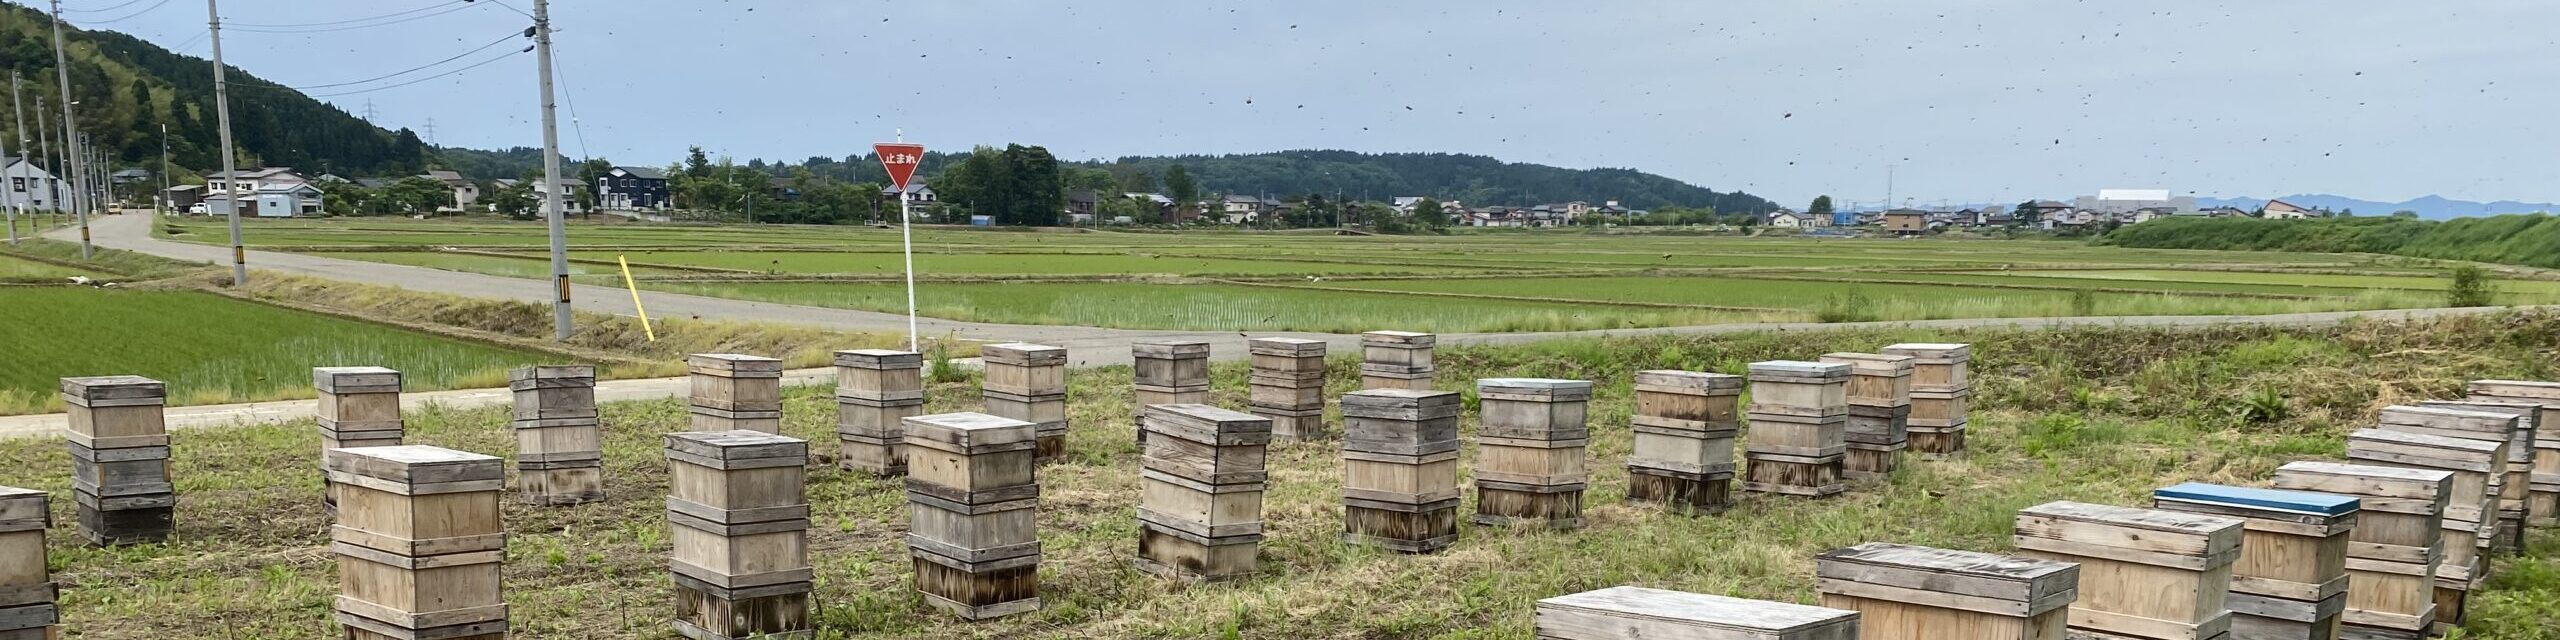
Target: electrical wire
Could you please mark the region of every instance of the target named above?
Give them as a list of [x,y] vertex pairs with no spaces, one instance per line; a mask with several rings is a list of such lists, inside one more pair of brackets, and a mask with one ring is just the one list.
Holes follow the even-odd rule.
[[442,73],[395,84],[371,88],[341,92],[318,94],[306,94],[311,98],[325,98],[368,93],[403,87],[451,76],[514,57],[529,52],[529,49],[514,51],[469,65]]
[[62,8],[61,11],[65,13],[101,13],[116,10],[142,2],[144,0],[129,0],[110,6],[94,8],[85,8],[70,7]]
[[[135,12],[114,18],[94,20],[81,20],[74,23],[84,27],[121,22],[142,16],[158,9],[167,4],[171,0],[159,0],[158,2]],[[134,0],[138,2],[142,0]]]
[[[268,28],[288,28],[338,25],[400,17],[405,15],[441,9],[450,9],[455,2],[451,0],[447,0],[426,6],[385,14],[359,18],[307,23],[249,23],[229,22],[225,23],[240,26]],[[460,4],[470,4],[467,0]]]
[[376,77],[353,81],[323,84],[286,86],[284,88],[302,91],[340,87],[370,83],[389,79],[423,70],[476,54],[498,45],[520,37],[519,33],[511,31],[506,36],[462,53],[444,59]]
[[[344,24],[350,22],[360,22],[396,16],[403,14],[390,14],[373,18],[327,23],[311,23],[295,25],[256,25],[241,23],[226,23],[226,28],[253,33],[318,33],[355,30],[396,25],[444,15],[474,8],[481,5],[475,2],[456,5],[427,13],[412,15],[398,19],[358,24]],[[336,24],[343,26],[326,26]]]

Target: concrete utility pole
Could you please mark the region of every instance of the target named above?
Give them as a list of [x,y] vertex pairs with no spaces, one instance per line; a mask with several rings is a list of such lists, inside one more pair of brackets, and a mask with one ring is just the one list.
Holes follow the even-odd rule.
[[[57,75],[63,111],[63,119],[66,135],[67,155],[70,159],[69,173],[76,179],[75,191],[85,191],[85,169],[80,159],[77,146],[70,142],[78,138],[72,134],[78,128],[72,107],[77,102],[72,99],[71,87],[68,76],[67,59],[64,49],[59,0],[53,0],[50,5],[53,19],[52,30]],[[81,230],[81,255],[83,260],[91,259],[93,253],[87,210],[75,202],[74,207]]]
[[169,171],[171,167],[168,128],[165,123],[160,125],[163,141],[163,168],[159,173],[158,190],[152,197],[155,214],[166,215],[170,213],[166,200],[167,196]]
[[[211,52],[214,71],[214,80],[222,173],[225,187],[227,222],[233,257],[233,287],[245,286],[248,274],[245,264],[245,255],[236,189],[237,184],[232,131],[227,102],[227,82],[222,54],[219,16],[215,0],[208,0]],[[209,199],[212,194],[209,190],[203,196]]]
[[44,181],[46,200],[55,215],[54,222],[58,222],[60,213],[64,210],[60,195],[58,168],[61,166],[59,157],[55,155],[51,147],[52,139],[45,117],[46,105],[45,98],[39,95],[36,99],[37,105],[37,138],[40,151],[45,160],[46,177]]
[[[0,192],[0,209],[6,209],[9,245],[18,245],[20,241],[18,233],[18,219],[24,212],[22,191],[23,181],[5,186],[9,191]],[[15,177],[18,172],[10,170],[19,162],[29,162],[25,157],[18,158],[16,163],[8,161],[5,141],[0,141],[0,164],[0,175]],[[22,143],[20,149],[20,154],[26,153]],[[13,71],[13,102],[15,89]],[[19,127],[23,129],[23,118]]]
[[[27,133],[25,115],[20,97],[20,74],[13,69],[11,87],[13,109],[18,137],[18,149],[28,167],[36,167],[37,157],[30,145],[30,138]],[[37,187],[31,171],[27,171],[24,183],[12,184],[11,189],[17,200],[19,217],[29,216],[29,202]],[[14,220],[12,224],[12,234],[16,233]],[[35,226],[31,219],[31,226]]]
[[555,340],[562,342],[570,341],[573,326],[571,307],[571,286],[566,257],[565,220],[563,201],[565,188],[562,183],[553,86],[552,34],[547,12],[548,0],[533,0],[534,33],[538,55],[541,117],[544,149],[545,208],[551,254],[551,268],[557,296],[555,307]]

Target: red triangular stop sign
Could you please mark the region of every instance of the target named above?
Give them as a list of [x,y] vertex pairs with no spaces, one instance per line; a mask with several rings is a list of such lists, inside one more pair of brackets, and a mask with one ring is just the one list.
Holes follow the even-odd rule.
[[904,193],[913,175],[920,163],[925,150],[921,144],[901,143],[875,143],[875,150],[897,191]]

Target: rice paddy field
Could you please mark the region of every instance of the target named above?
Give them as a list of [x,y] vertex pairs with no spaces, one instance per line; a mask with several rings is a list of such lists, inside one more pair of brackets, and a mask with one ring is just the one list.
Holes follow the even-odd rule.
[[[2130,249],[2063,240],[1927,239],[1829,239],[1589,232],[1578,230],[1462,232],[1444,236],[1340,236],[1315,232],[1000,230],[936,227],[915,230],[919,306],[926,315],[953,320],[1145,329],[1268,331],[1356,331],[1386,326],[1445,333],[1541,331],[1761,321],[1833,321],[2129,315],[2223,315],[2430,307],[2445,304],[2451,264],[2375,255]],[[627,260],[640,287],[660,291],[874,311],[904,311],[898,231],[860,227],[662,225],[584,222],[571,228],[573,270],[583,282],[621,285],[617,260]],[[547,275],[544,228],[535,222],[362,220],[253,221],[247,237],[258,247],[515,277]],[[2560,276],[2506,269],[2492,284],[2499,304],[2560,303]],[[180,240],[221,239],[221,227],[203,219],[164,223],[161,234]]]
[[60,411],[59,377],[134,374],[166,381],[172,404],[208,404],[311,396],[311,367],[337,364],[386,366],[401,370],[410,390],[504,386],[507,368],[559,358],[358,321],[279,308],[196,291],[110,289],[63,286],[0,286],[0,344],[9,345],[0,359],[0,414]]
[[[1452,548],[1414,557],[1341,542],[1340,454],[1331,440],[1273,445],[1256,573],[1232,582],[1187,585],[1135,570],[1140,454],[1133,444],[1129,368],[1078,369],[1069,373],[1069,457],[1039,472],[1039,610],[984,622],[962,622],[923,603],[904,547],[908,513],[903,483],[836,467],[832,389],[800,386],[785,391],[782,432],[816,442],[807,475],[814,638],[1219,638],[1524,640],[1534,637],[1534,601],[1624,584],[1788,602],[1814,603],[1816,553],[1872,541],[2008,553],[2017,510],[2056,499],[2142,506],[2153,488],[2190,480],[2260,487],[2286,461],[2339,459],[2344,435],[2390,404],[2459,396],[2470,378],[2550,379],[2560,372],[2560,314],[2534,311],[2413,322],[2374,322],[2318,327],[2086,328],[2048,331],[1863,329],[1548,341],[1511,346],[1443,347],[1438,387],[1464,391],[1474,377],[1537,376],[1595,380],[1583,528],[1532,530],[1463,525]],[[1745,362],[1874,349],[1906,340],[1974,343],[1977,392],[1968,453],[1946,461],[1906,458],[1889,479],[1861,482],[1828,500],[1746,494],[1725,514],[1687,518],[1625,501],[1632,372],[1660,368],[1741,372]],[[169,542],[99,550],[79,543],[72,525],[56,524],[47,537],[66,637],[96,640],[179,638],[342,638],[329,613],[339,585],[309,419],[295,423],[174,432],[175,533]],[[506,500],[503,587],[512,639],[673,638],[663,434],[690,429],[681,399],[602,404],[605,502],[555,509]],[[2523,555],[2496,555],[2455,640],[2560,640],[2560,530],[2539,529]],[[515,448],[504,407],[469,410],[432,408],[408,414],[408,442],[502,455]],[[56,438],[0,440],[0,484],[51,491],[54,522],[73,523],[69,458]],[[979,410],[978,380],[930,384],[928,412]],[[1236,409],[1248,400],[1242,362],[1216,365],[1212,401]],[[1328,397],[1356,387],[1356,354],[1329,361]],[[1461,483],[1477,463],[1473,445],[1461,449]],[[1469,409],[1459,428],[1472,441],[1476,411]]]

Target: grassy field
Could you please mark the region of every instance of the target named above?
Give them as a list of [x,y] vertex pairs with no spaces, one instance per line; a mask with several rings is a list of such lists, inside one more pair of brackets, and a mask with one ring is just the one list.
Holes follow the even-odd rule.
[[[930,316],[955,320],[1147,329],[1348,331],[1383,325],[1442,332],[1561,330],[1763,320],[1829,321],[2120,315],[2219,315],[2430,307],[2444,304],[2447,265],[2388,256],[2135,249],[2060,240],[1920,239],[1835,239],[1596,233],[1577,230],[1357,237],[1313,233],[1024,231],[927,228],[916,232],[920,304]],[[903,295],[883,285],[902,274],[895,231],[860,227],[612,224],[577,224],[570,233],[582,282],[620,284],[609,262],[619,255],[633,262],[645,288],[743,299],[879,311],[904,311]],[[541,224],[477,221],[356,220],[258,221],[249,234],[253,245],[333,249],[326,255],[518,277],[547,275]],[[2500,304],[2560,304],[2560,279],[2495,281]],[[215,238],[210,222],[187,220],[164,225],[174,238]],[[1244,288],[1229,280],[1294,285],[1299,289]],[[475,247],[496,253],[453,253],[451,247]],[[1024,277],[1048,282],[989,283]]]
[[44,283],[59,284],[74,276],[86,275],[94,271],[69,267],[11,256],[0,255],[0,283]]
[[[1329,442],[1274,447],[1259,576],[1212,586],[1168,583],[1134,570],[1136,480],[1127,368],[1080,370],[1071,373],[1071,459],[1041,473],[1041,610],[985,623],[961,623],[918,602],[904,554],[901,484],[835,470],[823,446],[809,476],[819,638],[1215,637],[1528,639],[1535,599],[1621,584],[1810,603],[1814,553],[1870,540],[2006,552],[2015,509],[2057,499],[2140,505],[2151,488],[2188,480],[2260,485],[2281,462],[2340,456],[2341,435],[2389,403],[2459,395],[2466,379],[2560,375],[2560,315],[2523,314],[2408,324],[2368,324],[2318,329],[2232,327],[2186,330],[2087,329],[2052,332],[1823,331],[1546,342],[1517,346],[1442,349],[1441,387],[1456,390],[1473,377],[1534,375],[1596,380],[1586,528],[1562,532],[1465,527],[1453,549],[1415,558],[1340,544],[1338,455]],[[1824,501],[1750,495],[1725,515],[1686,519],[1623,503],[1630,373],[1651,367],[1735,371],[1751,360],[1804,357],[1907,340],[1961,340],[1977,344],[1978,399],[1970,453],[1954,461],[1910,462],[1891,478]],[[336,583],[309,423],[185,432],[174,438],[179,530],[172,543],[100,551],[75,544],[71,526],[56,526],[50,539],[67,631],[85,638],[334,638],[327,611]],[[506,591],[515,638],[670,637],[662,433],[686,428],[678,401],[605,405],[609,502],[568,509],[507,504]],[[2499,558],[2462,639],[2560,640],[2560,533],[2541,530],[2524,558]],[[413,412],[409,441],[503,455],[513,447],[500,410]],[[68,458],[51,438],[0,442],[0,483],[53,491],[56,522],[69,522]],[[825,388],[793,388],[786,396],[785,432],[823,443],[832,437],[833,404]],[[973,382],[933,385],[929,411],[978,409]],[[1239,365],[1216,368],[1216,401],[1234,408],[1246,399]],[[1353,362],[1336,357],[1329,379],[1335,394],[1353,386]]]
[[293,311],[196,292],[98,289],[77,287],[0,287],[0,344],[12,345],[9,357],[0,358],[0,414],[59,410],[57,383],[59,377],[134,374],[166,381],[173,403],[202,404],[310,396],[311,367],[361,364],[387,366],[404,371],[407,386],[419,390],[504,386],[508,367],[553,360],[557,357],[422,334],[369,323]]

